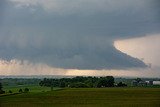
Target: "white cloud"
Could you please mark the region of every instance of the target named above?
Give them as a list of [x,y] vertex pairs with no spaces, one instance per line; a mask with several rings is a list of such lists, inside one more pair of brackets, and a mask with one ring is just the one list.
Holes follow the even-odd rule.
[[82,76],[106,76],[110,75],[118,77],[160,77],[159,67],[157,67],[153,68],[140,69],[136,69],[120,70],[79,70],[73,69],[67,70],[66,75]]
[[153,67],[154,66],[159,66],[160,68],[160,56],[159,58],[160,52],[160,34],[154,34],[152,35],[148,35],[143,37],[137,38],[128,39],[115,41],[115,47],[121,51],[130,55],[134,57],[136,57],[140,59],[142,59],[147,63],[151,63]]

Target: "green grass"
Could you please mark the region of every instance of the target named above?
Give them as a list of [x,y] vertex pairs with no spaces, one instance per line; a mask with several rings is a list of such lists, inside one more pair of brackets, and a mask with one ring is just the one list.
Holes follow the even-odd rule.
[[28,89],[32,92],[40,92],[45,91],[43,92],[48,91],[52,90],[51,89],[50,87],[42,87],[38,85],[21,85],[17,86],[4,86],[3,89],[4,90],[8,93],[10,89],[13,93],[15,93],[19,91],[19,89],[21,89],[30,88]]
[[18,95],[2,96],[0,98],[0,107],[160,107],[160,88],[98,88],[85,88],[83,89],[69,89],[57,90],[50,92],[34,92],[19,94]]

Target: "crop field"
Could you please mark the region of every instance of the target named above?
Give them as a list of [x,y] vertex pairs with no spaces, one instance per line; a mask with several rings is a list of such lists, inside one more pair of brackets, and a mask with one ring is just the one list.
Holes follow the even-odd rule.
[[0,107],[160,107],[160,88],[84,88],[78,89],[80,88],[75,89],[69,88],[71,89],[58,89],[53,91],[39,92],[34,90],[33,92],[18,94],[16,95],[0,96]]

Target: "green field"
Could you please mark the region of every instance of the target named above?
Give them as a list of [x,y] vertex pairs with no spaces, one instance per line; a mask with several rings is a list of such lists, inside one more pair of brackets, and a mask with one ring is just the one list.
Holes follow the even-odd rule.
[[18,86],[4,86],[3,91],[4,89],[7,93],[10,89],[13,93],[15,93],[19,91],[19,89],[29,88],[30,92],[40,92],[44,91],[42,92],[49,91],[52,89],[49,87],[42,87],[38,85],[20,85]]
[[160,88],[85,88],[83,89],[64,89],[51,91],[41,92],[36,91],[14,95],[4,96],[0,96],[0,107],[160,107]]

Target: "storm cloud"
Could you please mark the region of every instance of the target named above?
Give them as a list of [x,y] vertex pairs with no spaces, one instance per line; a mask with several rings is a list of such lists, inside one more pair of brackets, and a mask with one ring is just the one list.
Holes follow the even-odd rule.
[[115,48],[113,44],[115,40],[126,38],[131,38],[145,36],[146,34],[159,33],[160,24],[159,15],[160,10],[159,7],[159,0],[136,0],[132,1],[128,0],[120,0],[118,1],[108,0],[44,0],[0,0],[0,12],[1,16],[0,21],[0,58],[7,60],[15,59],[22,60],[28,60],[34,63],[39,62],[55,67],[59,68],[72,69],[123,69],[135,67],[148,67],[145,63],[138,59],[130,56],[119,51]]

